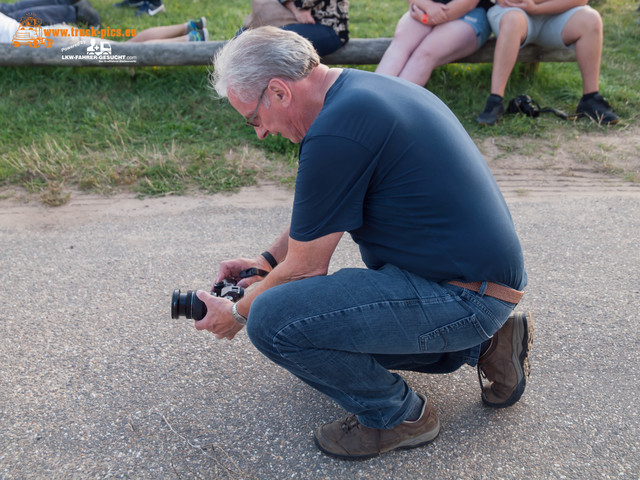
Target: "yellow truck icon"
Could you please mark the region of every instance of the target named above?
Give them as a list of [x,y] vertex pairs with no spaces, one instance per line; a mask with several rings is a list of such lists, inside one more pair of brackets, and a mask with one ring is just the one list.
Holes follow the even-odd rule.
[[32,14],[27,14],[27,16],[21,18],[20,25],[13,37],[12,42],[13,46],[16,47],[23,45],[27,45],[38,49],[41,44],[48,48],[53,45],[53,40],[45,36],[42,27],[42,20],[36,17]]

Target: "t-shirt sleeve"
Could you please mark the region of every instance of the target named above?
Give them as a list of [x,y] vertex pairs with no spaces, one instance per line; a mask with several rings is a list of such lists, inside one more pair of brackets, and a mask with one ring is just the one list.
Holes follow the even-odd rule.
[[303,141],[301,145],[290,234],[293,239],[300,241],[309,241],[333,233],[356,229],[362,225],[363,217],[363,203],[371,178],[375,169],[375,159],[373,153],[366,147],[351,139],[330,135],[320,135]]

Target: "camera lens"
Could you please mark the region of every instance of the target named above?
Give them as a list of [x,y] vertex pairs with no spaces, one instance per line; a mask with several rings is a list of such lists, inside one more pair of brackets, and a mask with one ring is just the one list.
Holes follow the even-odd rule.
[[196,291],[188,291],[183,295],[179,289],[173,291],[171,306],[171,315],[172,319],[177,319],[181,317],[185,317],[188,319],[201,320],[206,315],[207,309],[205,304],[201,300],[197,298]]

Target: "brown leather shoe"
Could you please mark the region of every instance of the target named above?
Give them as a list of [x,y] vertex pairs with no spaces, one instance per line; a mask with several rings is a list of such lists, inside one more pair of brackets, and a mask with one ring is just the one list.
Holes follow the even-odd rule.
[[[504,408],[515,404],[523,394],[530,371],[528,355],[532,347],[534,326],[533,318],[530,312],[524,313],[512,313],[504,325],[496,332],[488,349],[478,360],[478,376],[482,390],[482,399],[485,404],[494,408]],[[483,385],[482,376],[492,382],[488,385]]]
[[436,438],[440,429],[439,421],[431,403],[425,396],[417,394],[423,399],[424,403],[421,415],[417,421],[405,421],[391,429],[373,429],[360,424],[355,415],[322,426],[317,429],[314,436],[315,443],[321,451],[328,455],[347,460],[364,460],[395,449],[409,449],[421,446]]

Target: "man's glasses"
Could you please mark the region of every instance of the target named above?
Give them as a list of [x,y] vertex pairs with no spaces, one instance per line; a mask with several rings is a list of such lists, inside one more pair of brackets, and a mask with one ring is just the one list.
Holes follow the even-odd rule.
[[252,115],[249,120],[246,121],[246,124],[251,127],[256,128],[260,125],[255,124],[254,121],[257,115],[259,106],[268,87],[268,84],[262,91],[258,99],[258,101],[255,109]]

